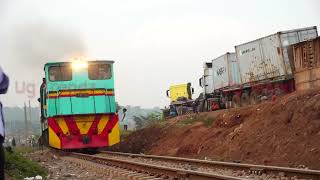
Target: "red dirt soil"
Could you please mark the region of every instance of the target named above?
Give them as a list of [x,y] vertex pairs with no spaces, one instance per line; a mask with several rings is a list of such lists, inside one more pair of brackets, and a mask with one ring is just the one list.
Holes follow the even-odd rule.
[[[296,92],[277,99],[275,102],[266,102],[256,105],[234,109],[229,109],[195,115],[183,116],[168,120],[165,124],[158,125],[133,132],[120,143],[111,149],[124,152],[152,154],[200,158],[205,158],[219,160],[258,164],[274,165],[294,167],[307,167],[311,169],[320,169],[320,90],[315,90],[306,92]],[[210,119],[214,122],[209,126],[202,123],[206,120]],[[184,123],[189,121],[194,117],[193,123]]]

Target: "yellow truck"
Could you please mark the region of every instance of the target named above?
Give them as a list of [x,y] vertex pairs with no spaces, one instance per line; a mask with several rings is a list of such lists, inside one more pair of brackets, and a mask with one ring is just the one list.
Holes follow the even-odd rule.
[[170,99],[170,103],[169,108],[164,108],[163,113],[164,118],[172,117],[180,115],[187,114],[191,112],[195,112],[197,110],[195,109],[196,105],[195,103],[192,99],[192,94],[194,93],[194,89],[191,87],[191,83],[185,83],[187,84],[183,84],[173,85],[168,88],[170,89],[166,91],[167,97],[171,98]]
[[192,98],[192,94],[194,93],[194,89],[191,87],[191,83],[186,83],[188,84],[182,84],[174,85],[170,86],[169,90],[167,90],[167,97],[169,97],[172,104],[173,101],[174,102],[188,99],[191,100]]

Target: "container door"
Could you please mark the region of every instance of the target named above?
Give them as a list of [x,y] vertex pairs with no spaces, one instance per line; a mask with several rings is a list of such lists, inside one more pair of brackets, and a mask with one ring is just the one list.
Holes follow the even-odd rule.
[[226,54],[217,58],[212,61],[213,84],[213,88],[216,89],[220,89],[229,86],[229,78],[227,60],[227,56]]
[[281,52],[281,46],[279,38],[276,34],[271,36],[267,37],[260,40],[260,44],[262,57],[261,62],[261,69],[263,70],[264,74],[264,79],[269,79],[279,77],[281,77],[285,75],[290,75],[291,71],[290,64],[285,64],[282,57]]
[[232,86],[236,86],[241,84],[241,80],[239,71],[239,67],[238,62],[236,58],[236,53],[229,53],[228,56],[228,62],[229,78],[229,85]]
[[284,60],[286,69],[288,75],[291,75],[292,73],[291,65],[293,62],[293,60],[292,59],[290,63],[289,52],[290,45],[292,45],[301,42],[316,38],[317,36],[317,29],[313,28],[312,29],[298,30],[294,32],[284,33],[282,33],[280,38],[281,38],[282,47],[283,55]]

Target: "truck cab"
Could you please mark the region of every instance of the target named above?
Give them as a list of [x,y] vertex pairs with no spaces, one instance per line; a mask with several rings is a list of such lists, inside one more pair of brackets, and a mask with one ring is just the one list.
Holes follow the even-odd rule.
[[213,93],[214,89],[213,88],[213,78],[212,67],[212,63],[210,62],[206,62],[205,64],[204,62],[203,69],[204,67],[203,75],[199,80],[199,85],[203,90],[203,95],[207,95],[206,96],[212,93]]
[[192,100],[192,94],[194,93],[194,89],[191,87],[191,83],[186,83],[188,84],[183,84],[173,85],[168,88],[170,89],[166,91],[167,95],[167,97],[169,97],[171,102],[173,102],[185,100]]

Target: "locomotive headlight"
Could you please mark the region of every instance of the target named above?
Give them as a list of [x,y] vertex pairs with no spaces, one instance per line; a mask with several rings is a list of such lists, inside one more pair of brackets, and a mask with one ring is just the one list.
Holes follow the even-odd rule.
[[88,68],[88,63],[85,61],[79,60],[75,60],[77,61],[73,61],[72,64],[72,69],[77,70],[84,69]]

